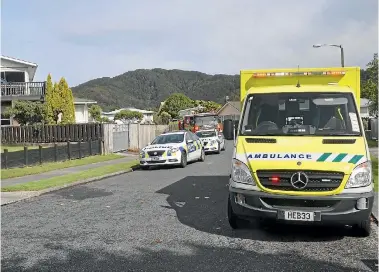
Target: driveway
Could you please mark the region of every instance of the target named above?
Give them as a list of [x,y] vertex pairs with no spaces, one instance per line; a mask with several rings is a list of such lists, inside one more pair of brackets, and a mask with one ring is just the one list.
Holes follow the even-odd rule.
[[232,143],[228,142],[227,150],[219,155],[208,155],[205,162],[190,164],[185,168],[139,171],[80,186],[65,189],[30,200],[2,207],[2,271],[192,271],[377,271],[375,264],[377,257],[377,228],[373,225],[372,237],[364,238],[351,237],[347,229],[277,225],[264,229],[253,224],[242,230],[235,231],[230,228],[227,222],[226,211],[227,189]]

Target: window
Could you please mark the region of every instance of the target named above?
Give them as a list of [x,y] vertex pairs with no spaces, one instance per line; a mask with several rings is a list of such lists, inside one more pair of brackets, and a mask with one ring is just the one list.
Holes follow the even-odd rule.
[[217,135],[216,132],[217,131],[200,131],[195,134],[200,138],[215,137]]
[[184,138],[184,134],[180,133],[176,133],[174,134],[164,134],[160,135],[153,140],[151,144],[153,145],[156,144],[161,144],[178,143],[182,143]]
[[321,92],[319,93],[283,93],[255,94],[249,95],[245,103],[245,107],[239,133],[242,135],[271,135],[275,136],[318,135],[331,136],[335,135],[348,136],[360,136],[362,131],[352,93],[331,93]]

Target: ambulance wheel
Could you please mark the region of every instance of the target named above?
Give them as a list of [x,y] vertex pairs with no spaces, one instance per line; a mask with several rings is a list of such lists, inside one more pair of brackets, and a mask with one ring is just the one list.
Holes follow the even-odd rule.
[[180,164],[181,168],[185,168],[187,165],[187,153],[183,151],[182,150],[181,160]]
[[230,225],[232,229],[240,229],[242,226],[243,221],[234,213],[232,209],[230,197],[228,197],[228,219],[229,225]]
[[353,230],[355,235],[359,237],[366,237],[370,236],[371,230],[371,225],[370,220],[364,220],[353,226]]
[[205,153],[204,149],[202,149],[200,158],[199,159],[200,162],[204,162],[205,160]]
[[151,168],[148,166],[141,166],[141,169],[144,170],[148,170]]

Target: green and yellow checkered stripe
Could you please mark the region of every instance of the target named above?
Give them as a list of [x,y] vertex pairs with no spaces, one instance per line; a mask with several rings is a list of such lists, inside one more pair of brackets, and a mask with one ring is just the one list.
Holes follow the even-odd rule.
[[359,162],[363,162],[364,159],[365,161],[365,156],[361,155],[350,154],[346,153],[324,153],[320,155],[316,161],[319,162],[345,162],[353,164],[357,164]]

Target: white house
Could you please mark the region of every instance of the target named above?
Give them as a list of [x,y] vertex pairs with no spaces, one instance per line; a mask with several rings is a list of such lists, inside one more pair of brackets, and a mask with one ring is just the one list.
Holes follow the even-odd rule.
[[[15,58],[5,56],[1,56],[1,63],[0,67],[1,75],[1,113],[5,112],[8,108],[13,106],[13,102],[17,100],[34,101],[44,101],[45,93],[45,82],[33,82],[38,65],[35,63]],[[12,118],[8,118],[1,114],[1,125],[17,125],[17,122]]]
[[369,100],[365,98],[361,98],[360,101],[360,112],[361,118],[365,118],[374,117],[369,114],[369,105],[370,101]]
[[97,102],[96,101],[80,98],[74,98],[75,114],[75,122],[78,123],[86,123],[93,122],[93,118],[90,115],[88,110],[93,104],[97,104]]
[[[130,107],[126,108],[124,108],[116,110],[109,112],[102,112],[102,117],[106,117],[113,121],[116,114],[121,111],[124,110],[135,111],[140,112],[143,114],[143,118],[141,121],[141,123],[153,123],[154,120],[153,119],[154,111],[150,111],[138,109]],[[120,121],[116,121],[116,123],[120,123]]]

